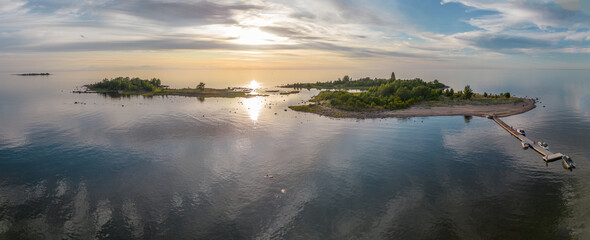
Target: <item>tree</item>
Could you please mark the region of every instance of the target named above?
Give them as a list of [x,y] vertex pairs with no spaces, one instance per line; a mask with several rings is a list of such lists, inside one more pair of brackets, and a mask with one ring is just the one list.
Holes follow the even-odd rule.
[[472,95],[473,97],[473,92],[469,85],[466,85],[464,89],[464,92],[462,97],[464,98],[462,99],[471,99]]
[[402,101],[405,101],[412,97],[412,93],[409,89],[405,87],[402,87],[396,90],[395,96],[399,97]]
[[197,89],[201,90],[201,91],[205,89],[205,83],[201,82],[197,85]]
[[507,92],[503,95],[507,98],[510,98],[511,96],[510,92]]
[[413,96],[418,97],[422,96],[421,97],[425,98],[429,96],[431,91],[430,90],[428,87],[424,86],[417,86],[412,89],[412,92]]
[[486,92],[484,92],[483,97],[487,98],[488,97],[488,93]]
[[342,80],[342,81],[347,82],[351,81],[350,80],[350,77],[347,75],[345,75]]
[[445,90],[445,95],[448,97],[453,97],[454,93],[454,89],[452,88]]

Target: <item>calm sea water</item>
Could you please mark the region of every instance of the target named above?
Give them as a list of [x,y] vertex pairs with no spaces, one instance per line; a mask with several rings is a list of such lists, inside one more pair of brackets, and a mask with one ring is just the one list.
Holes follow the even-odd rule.
[[[113,98],[95,94],[72,94],[75,87],[113,75],[89,72],[61,73],[46,77],[18,77],[5,73],[0,76],[0,239],[89,239],[93,238],[160,239],[482,239],[590,239],[590,71],[490,71],[411,72],[404,74],[429,80],[437,79],[457,89],[469,83],[476,92],[510,92],[518,96],[533,96],[541,99],[538,108],[524,114],[505,118],[506,123],[527,130],[529,138],[548,142],[552,151],[568,154],[579,167],[573,171],[564,170],[560,162],[545,164],[536,152],[521,149],[518,141],[490,120],[476,117],[434,117],[399,119],[332,119],[284,109],[308,99],[318,91],[303,91],[299,94],[241,99],[170,97],[135,97]],[[261,78],[264,87],[290,82],[305,82],[292,74],[278,71]],[[209,87],[245,86],[252,78],[236,74],[223,81],[208,82]],[[174,87],[196,86],[189,78],[157,76]]]

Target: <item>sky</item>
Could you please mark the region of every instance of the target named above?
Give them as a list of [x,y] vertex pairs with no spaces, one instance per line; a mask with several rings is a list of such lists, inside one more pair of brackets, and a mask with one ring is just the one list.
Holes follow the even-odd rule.
[[64,0],[0,0],[0,71],[62,71],[132,69],[367,69],[373,70],[406,68],[421,69],[590,69],[590,0],[340,0],[290,0],[214,1],[130,0],[121,1],[103,0],[70,1]]

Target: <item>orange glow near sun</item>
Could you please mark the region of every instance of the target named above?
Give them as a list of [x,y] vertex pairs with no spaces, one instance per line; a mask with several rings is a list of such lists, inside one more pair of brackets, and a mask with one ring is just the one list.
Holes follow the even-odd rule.
[[262,86],[259,83],[254,80],[252,80],[248,86],[248,88],[252,89],[253,90],[259,89]]

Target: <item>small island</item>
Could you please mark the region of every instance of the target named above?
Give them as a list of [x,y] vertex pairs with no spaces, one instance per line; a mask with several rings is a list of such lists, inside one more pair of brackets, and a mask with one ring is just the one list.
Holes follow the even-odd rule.
[[167,86],[161,84],[161,80],[156,78],[146,79],[123,77],[119,77],[111,79],[104,79],[100,82],[84,85],[87,90],[79,91],[72,91],[75,93],[97,93],[121,95],[131,95],[154,96],[174,95],[183,96],[203,98],[210,97],[222,97],[226,98],[241,97],[249,97],[260,96],[262,95],[250,94],[250,91],[245,91],[242,89],[237,90],[232,88],[222,89],[205,88],[205,83],[201,82],[194,88],[172,89]]
[[[347,76],[336,81],[309,83],[300,83],[285,85],[281,87],[326,89],[311,99],[312,104],[299,106],[289,106],[292,110],[314,113],[329,117],[344,118],[375,118],[400,117],[449,116],[457,115],[474,116],[489,116],[494,115],[500,117],[508,116],[525,112],[535,108],[535,100],[513,97],[509,92],[497,94],[490,94],[486,92],[482,94],[474,93],[468,84],[463,90],[455,92],[455,90],[438,81],[426,82],[419,78],[408,80],[395,79],[393,73],[391,79],[378,79],[362,78],[354,81]],[[349,90],[362,90],[353,93]]]
[[48,76],[52,74],[48,73],[21,73],[19,74],[15,74],[13,75],[22,76]]

